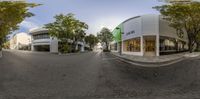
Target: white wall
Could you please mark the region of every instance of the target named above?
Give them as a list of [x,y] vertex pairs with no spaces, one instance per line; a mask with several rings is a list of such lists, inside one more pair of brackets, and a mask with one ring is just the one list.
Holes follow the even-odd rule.
[[53,53],[58,53],[58,40],[56,38],[52,39],[51,37],[51,39],[50,52]]
[[[131,19],[123,23],[123,26],[124,34],[122,34],[122,41],[130,39],[137,37],[140,37],[142,34],[141,35],[142,31],[142,22],[141,17],[136,17],[138,18]],[[130,31],[134,31],[134,33],[129,34],[129,32],[132,32]]]
[[142,35],[145,35],[143,36],[148,35],[155,35],[159,34],[159,15],[151,14],[147,14],[149,15],[143,15],[142,18]]
[[23,33],[18,33],[13,36],[10,40],[10,49],[17,49],[18,51],[19,47],[19,44],[26,45],[32,44],[31,43],[31,36],[29,34],[25,33],[21,32]]
[[20,33],[18,34],[17,35],[17,43],[18,43],[22,44],[27,45],[31,43],[31,36],[26,33]]

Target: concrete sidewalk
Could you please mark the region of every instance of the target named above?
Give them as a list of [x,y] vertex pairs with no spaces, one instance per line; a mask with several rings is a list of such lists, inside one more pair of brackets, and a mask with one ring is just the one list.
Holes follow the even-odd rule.
[[189,53],[187,52],[175,54],[170,55],[156,56],[140,56],[128,55],[124,55],[126,54],[120,55],[119,53],[115,52],[111,52],[112,55],[113,53],[113,55],[118,57],[120,59],[125,62],[132,63],[130,64],[146,67],[156,67],[167,66],[181,61],[187,58],[191,58],[192,56],[192,58],[200,56],[200,53],[198,52]]

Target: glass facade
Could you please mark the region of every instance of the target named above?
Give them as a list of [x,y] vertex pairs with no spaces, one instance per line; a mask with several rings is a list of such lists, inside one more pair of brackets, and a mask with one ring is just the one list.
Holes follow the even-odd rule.
[[186,42],[179,40],[178,40],[174,38],[165,37],[161,36],[160,39],[160,53],[169,52],[179,52],[187,50],[186,47]]
[[156,48],[156,37],[146,37],[148,38],[144,37],[144,39],[145,45],[144,43],[145,52],[155,52]]
[[123,50],[126,52],[140,52],[141,50],[141,45],[140,40],[141,42],[140,38],[135,38],[133,39],[127,40],[123,42]]
[[42,39],[49,39],[50,37],[48,33],[42,33],[44,34],[39,34],[33,35],[33,39],[35,40]]

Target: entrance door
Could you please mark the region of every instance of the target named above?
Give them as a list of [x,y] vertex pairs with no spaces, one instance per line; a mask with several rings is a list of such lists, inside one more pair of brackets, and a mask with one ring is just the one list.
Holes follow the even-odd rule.
[[144,41],[145,39],[145,51],[144,55],[147,56],[155,56],[156,54],[156,37],[145,37]]

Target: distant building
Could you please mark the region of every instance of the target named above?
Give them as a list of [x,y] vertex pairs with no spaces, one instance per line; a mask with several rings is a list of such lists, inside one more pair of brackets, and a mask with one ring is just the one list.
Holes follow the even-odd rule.
[[[59,45],[61,41],[54,37],[51,37],[49,34],[47,29],[43,28],[39,28],[35,29],[31,29],[29,32],[31,35],[32,40],[31,49],[33,51],[45,51],[53,53],[58,53],[59,47]],[[76,47],[76,49],[82,52],[86,51],[85,50],[85,46],[88,50],[89,46],[88,44],[85,44],[84,40],[82,41],[83,42],[79,41]],[[70,46],[70,43],[71,45],[73,41],[72,40],[68,40]]]
[[10,39],[10,49],[21,50],[30,50],[31,40],[31,36],[29,34],[25,33],[21,32],[23,33],[18,33],[13,35]]
[[36,28],[38,29],[33,29],[29,31],[30,34],[32,39],[31,50],[34,51],[48,51],[53,53],[57,53],[58,51],[58,40],[56,38],[50,37],[47,29],[41,28]]

